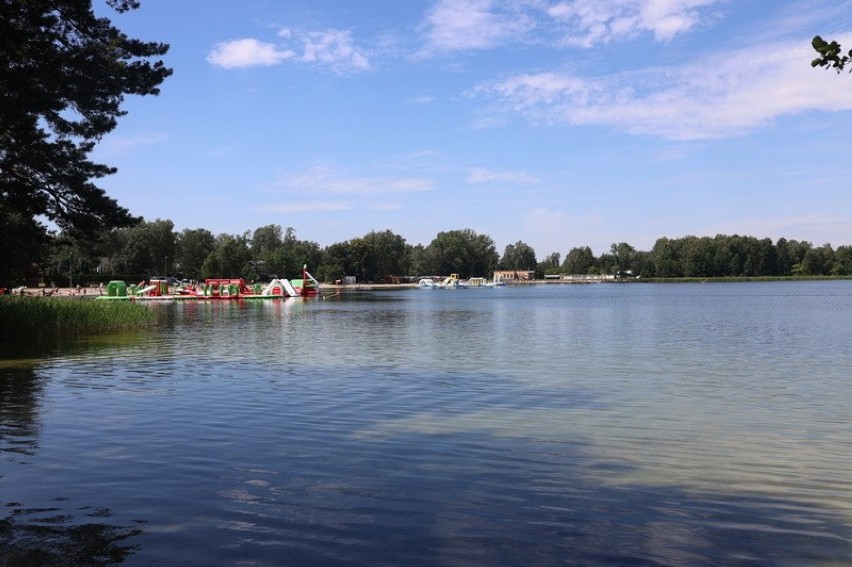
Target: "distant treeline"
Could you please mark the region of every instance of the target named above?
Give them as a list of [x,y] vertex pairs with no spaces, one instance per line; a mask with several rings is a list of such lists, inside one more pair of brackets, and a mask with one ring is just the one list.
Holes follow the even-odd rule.
[[537,278],[555,274],[612,274],[650,278],[707,277],[850,276],[852,272],[852,246],[833,248],[828,243],[815,248],[810,242],[742,236],[659,238],[651,251],[639,251],[626,242],[613,244],[608,252],[595,256],[589,246],[570,247],[564,257],[556,251],[539,261],[533,248],[521,241],[509,245],[499,254],[491,237],[466,229],[441,232],[427,245],[411,245],[390,230],[376,231],[322,248],[315,242],[299,240],[293,228],[270,224],[242,234],[214,234],[203,227],[175,232],[172,220],[154,220],[104,234],[94,241],[59,233],[44,240],[17,242],[14,254],[7,254],[0,266],[0,285],[55,281],[61,285],[100,282],[124,274],[142,274],[194,279],[217,277],[241,277],[251,280],[262,280],[274,276],[294,278],[306,263],[315,277],[328,283],[352,275],[360,282],[394,281],[400,277],[458,273],[461,277],[488,276],[495,270],[535,271]]
[[815,248],[810,242],[782,239],[774,243],[768,238],[759,239],[754,237],[734,235],[717,235],[713,237],[690,236],[674,239],[664,237],[657,240],[651,251],[637,251],[626,243],[613,244],[609,253],[594,257],[588,247],[575,248],[570,251],[560,269],[560,273],[628,273],[644,277],[670,278],[681,277],[766,277],[789,276],[852,276],[852,247],[847,245],[833,249],[829,243]]

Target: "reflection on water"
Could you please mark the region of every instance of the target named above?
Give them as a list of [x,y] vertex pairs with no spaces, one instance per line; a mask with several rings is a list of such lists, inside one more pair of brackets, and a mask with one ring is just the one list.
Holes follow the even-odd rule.
[[[39,425],[38,416],[42,386],[42,382],[30,365],[6,364],[0,365],[0,459],[13,462],[25,457],[33,455],[38,446],[38,433]],[[0,480],[2,480],[2,469],[0,469]]]
[[[104,544],[91,557],[142,564],[516,564],[816,564],[852,562],[852,447],[847,432],[852,416],[848,322],[852,306],[851,283],[583,286],[377,293],[307,301],[155,304],[163,325],[157,333],[67,348],[25,368],[0,366],[1,485],[7,518],[0,525],[0,547],[52,553],[83,533]],[[88,524],[89,514],[108,510],[109,523]]]
[[8,351],[0,362],[0,459],[0,485],[3,489],[0,516],[0,565],[105,565],[123,561],[136,546],[123,544],[123,540],[143,534],[139,528],[113,525],[103,522],[112,515],[109,510],[86,505],[71,509],[64,497],[54,497],[48,506],[32,508],[17,500],[6,500],[24,495],[20,487],[15,481],[16,475],[12,475],[12,480],[4,479],[4,472],[10,467],[16,468],[33,464],[39,457],[39,439],[45,377],[41,374],[33,353],[23,346],[16,349],[14,355]]

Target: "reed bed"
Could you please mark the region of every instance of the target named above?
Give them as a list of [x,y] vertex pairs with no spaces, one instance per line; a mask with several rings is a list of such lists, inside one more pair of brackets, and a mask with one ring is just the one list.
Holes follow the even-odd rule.
[[156,317],[152,311],[143,306],[128,302],[103,302],[88,300],[60,298],[2,296],[0,300],[0,338],[4,341],[43,341],[145,328],[155,323]]

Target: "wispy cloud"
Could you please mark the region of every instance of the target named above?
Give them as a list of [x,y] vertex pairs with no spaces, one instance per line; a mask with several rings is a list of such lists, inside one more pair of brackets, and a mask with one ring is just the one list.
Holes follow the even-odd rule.
[[549,244],[549,249],[543,249],[538,251],[541,258],[546,253],[563,249],[562,243],[571,241],[570,233],[574,223],[569,223],[568,215],[563,212],[542,207],[538,207],[522,213],[520,217],[521,224],[525,235],[532,239]]
[[502,182],[526,184],[535,184],[540,183],[540,179],[528,173],[520,171],[493,171],[486,168],[478,167],[469,169],[466,179],[468,183],[477,184],[495,182]]
[[834,111],[852,109],[852,89],[833,74],[812,69],[809,64],[813,52],[808,43],[779,43],[762,45],[756,58],[754,47],[715,55],[697,62],[677,67],[655,68],[589,79],[556,72],[517,75],[477,87],[472,94],[491,98],[506,114],[518,114],[538,124],[555,125],[607,125],[634,134],[649,135],[676,140],[710,139],[739,134],[771,123],[780,117],[810,110]]
[[676,36],[719,20],[719,7],[729,0],[566,0],[553,3],[536,0],[441,0],[426,14],[424,26],[428,49],[450,51],[461,50],[488,49],[511,43],[550,43],[555,45],[588,47],[613,41],[633,38],[643,33],[651,33],[657,41],[669,41]]
[[562,225],[566,220],[566,214],[560,211],[552,211],[542,207],[538,207],[530,210],[523,214],[523,220],[530,228],[535,227],[550,227]]
[[444,173],[454,168],[447,155],[440,151],[433,149],[423,149],[404,154],[393,155],[386,165],[387,169],[409,172],[418,172],[422,175],[426,175],[430,178],[440,173]]
[[275,214],[282,213],[296,213],[325,212],[342,211],[352,209],[352,204],[344,201],[292,201],[294,202],[276,203],[270,203],[260,206],[251,208],[250,212]]
[[157,132],[141,132],[135,134],[125,135],[115,134],[111,134],[105,137],[97,147],[99,152],[109,155],[123,155],[143,147],[158,145],[169,140],[170,136],[166,134]]
[[343,74],[370,69],[370,63],[365,51],[356,47],[349,31],[341,30],[333,30],[301,32],[283,28],[278,34],[278,43],[263,42],[253,38],[239,39],[217,43],[208,54],[207,59],[211,64],[227,69],[257,66],[273,66],[288,62],[318,65],[332,69],[334,72]]
[[431,47],[444,50],[483,49],[493,47],[508,40],[519,38],[533,27],[534,23],[530,16],[512,9],[513,3],[490,0],[440,0],[426,16],[427,37]]
[[407,103],[413,105],[426,105],[432,103],[435,99],[431,96],[425,95],[423,96],[413,97],[407,100]]
[[319,163],[311,166],[305,171],[283,176],[275,184],[279,189],[292,190],[313,193],[325,193],[348,194],[364,196],[379,195],[392,195],[431,190],[434,186],[431,179],[416,177],[378,176],[359,176],[346,173],[324,163]]
[[[370,68],[369,60],[362,50],[356,48],[349,31],[334,30],[319,32],[309,32],[296,37],[295,41],[300,42],[303,48],[300,60],[306,63],[319,63],[328,65],[339,71],[359,71]],[[291,37],[288,29],[284,37]]]
[[848,245],[849,237],[852,232],[852,220],[841,215],[818,215],[814,214],[794,215],[782,215],[776,216],[763,214],[758,217],[746,216],[714,226],[708,227],[707,234],[719,233],[726,234],[732,234],[743,231],[743,226],[748,227],[749,234],[767,236],[776,239],[781,238],[801,240],[810,242],[817,247],[828,242],[836,246],[841,245]]
[[[542,45],[588,47],[631,38],[649,32],[659,41],[669,41],[678,35],[720,21],[721,7],[730,0],[563,0],[553,2],[539,0],[439,0],[425,13],[421,28],[424,44],[419,54],[491,49],[517,43]],[[274,66],[285,62],[320,65],[344,75],[372,68],[369,49],[356,44],[351,31],[338,29],[306,30],[283,28],[277,33],[277,39],[266,41],[254,37],[219,42],[208,54],[207,59],[211,64],[227,69],[257,66]],[[373,55],[398,56],[403,41],[398,37],[385,34],[373,39]]]
[[382,212],[399,210],[403,207],[399,203],[389,202],[377,202],[367,206],[368,209],[375,211],[382,211]]
[[728,0],[609,0],[605,2],[598,0],[574,0],[558,2],[546,9],[546,13],[553,21],[565,44],[587,47],[620,39],[628,39],[649,31],[659,41],[669,41],[677,35],[687,32],[703,24],[718,19],[714,7]]

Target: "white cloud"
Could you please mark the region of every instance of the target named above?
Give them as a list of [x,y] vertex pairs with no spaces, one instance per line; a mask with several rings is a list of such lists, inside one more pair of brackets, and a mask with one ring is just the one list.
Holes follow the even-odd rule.
[[527,15],[502,8],[507,3],[494,0],[442,0],[427,14],[428,40],[432,47],[445,50],[481,49],[493,47],[508,39],[520,37],[534,25],[532,19]]
[[540,183],[540,179],[525,172],[518,171],[508,172],[499,172],[480,167],[470,169],[466,179],[468,183],[477,184],[481,183],[500,182],[527,184],[535,184]]
[[207,59],[210,63],[226,69],[255,66],[273,66],[288,61],[327,66],[339,73],[346,73],[370,69],[370,63],[364,51],[356,47],[349,31],[329,30],[321,32],[299,32],[288,29],[283,29],[277,33],[281,39],[279,44],[267,43],[251,38],[228,41],[219,43],[209,52]]
[[735,135],[770,124],[780,117],[810,110],[836,111],[852,109],[852,89],[834,74],[811,68],[812,50],[807,42],[769,44],[722,54],[680,67],[656,68],[589,79],[551,72],[515,76],[475,89],[474,93],[493,97],[506,114],[519,114],[537,123],[553,125],[609,125],[633,134],[650,135],[676,140],[710,139]]
[[294,52],[280,49],[271,43],[262,43],[255,39],[248,38],[223,42],[218,43],[208,55],[207,59],[210,63],[226,69],[255,66],[269,66],[276,65],[294,56]]
[[319,163],[310,167],[305,171],[280,178],[275,185],[282,189],[313,193],[325,193],[350,194],[363,196],[387,194],[403,194],[412,192],[427,191],[433,189],[433,182],[425,178],[409,177],[375,176],[362,177],[349,175],[323,163]]

